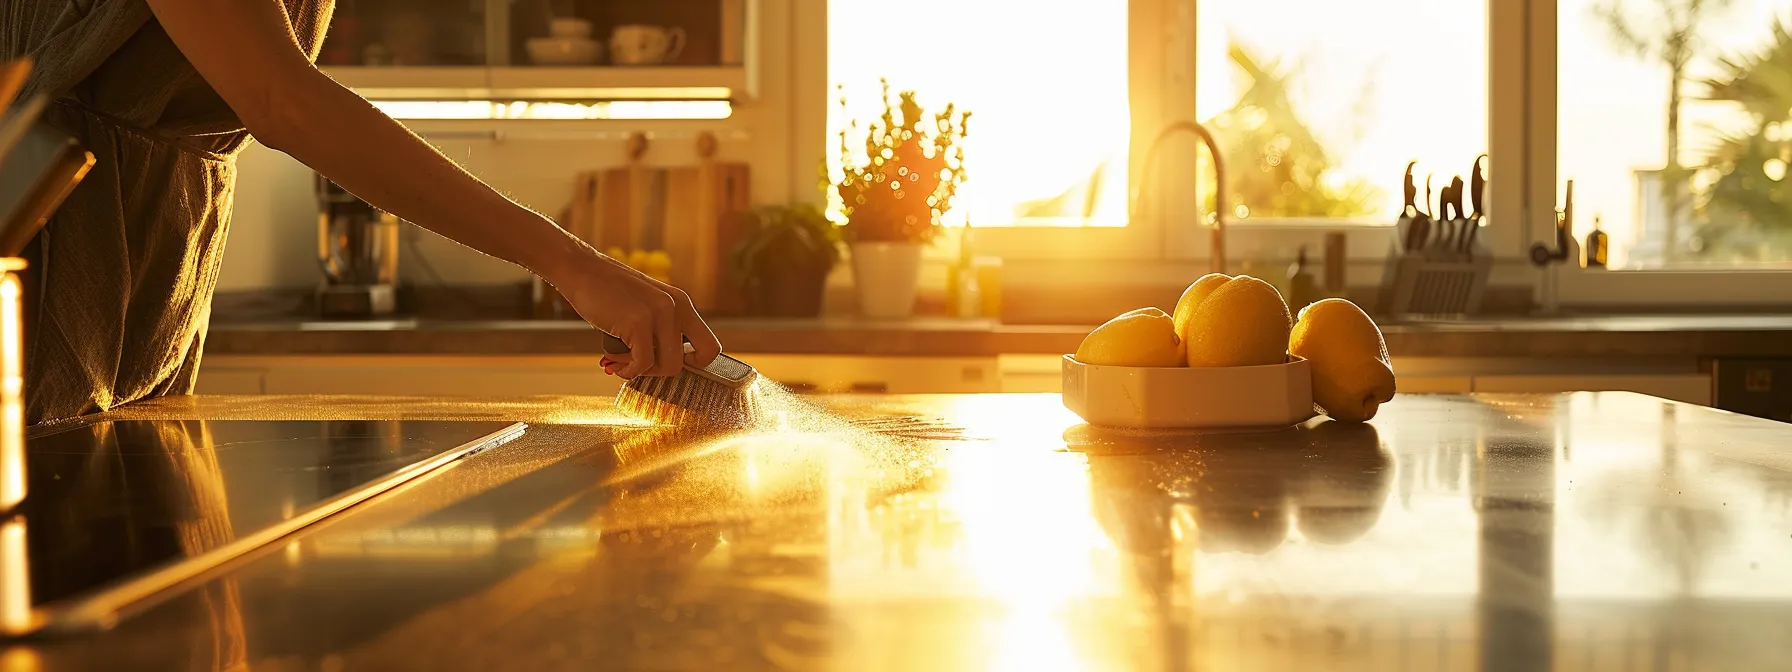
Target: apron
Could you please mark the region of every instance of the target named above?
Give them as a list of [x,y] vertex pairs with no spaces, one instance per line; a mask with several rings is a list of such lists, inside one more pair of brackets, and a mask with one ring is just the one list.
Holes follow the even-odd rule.
[[[67,198],[23,255],[31,266],[25,275],[27,422],[35,423],[106,410],[138,399],[193,391],[230,214],[237,154],[250,139],[239,119],[180,53],[142,0],[10,0],[0,6],[0,59],[31,55],[36,65],[20,96],[47,93],[54,101],[44,112],[44,121],[76,137],[98,159],[84,180]],[[335,0],[284,0],[300,44],[315,60]]]

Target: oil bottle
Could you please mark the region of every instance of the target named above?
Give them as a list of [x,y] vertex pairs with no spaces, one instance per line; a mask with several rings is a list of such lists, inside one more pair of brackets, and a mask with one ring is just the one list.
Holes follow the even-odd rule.
[[1609,253],[1609,235],[1602,230],[1600,217],[1596,215],[1594,219],[1594,228],[1587,236],[1583,252],[1584,257],[1583,268],[1602,268],[1607,266]]

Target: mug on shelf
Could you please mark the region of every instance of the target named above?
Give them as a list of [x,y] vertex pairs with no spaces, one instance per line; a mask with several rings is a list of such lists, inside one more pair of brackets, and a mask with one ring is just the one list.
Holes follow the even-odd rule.
[[662,63],[677,58],[685,45],[686,36],[683,29],[676,27],[668,28],[659,26],[634,24],[618,26],[614,29],[609,45],[612,63],[623,65],[649,65]]

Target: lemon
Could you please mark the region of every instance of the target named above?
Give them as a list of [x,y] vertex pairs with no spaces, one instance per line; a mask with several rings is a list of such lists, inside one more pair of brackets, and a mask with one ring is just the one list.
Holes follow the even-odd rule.
[[649,276],[662,282],[671,283],[670,274],[671,261],[668,252],[656,250],[647,253],[644,258],[642,264],[638,269]]
[[1181,366],[1183,359],[1182,345],[1176,334],[1171,316],[1158,308],[1141,308],[1115,317],[1092,331],[1080,344],[1073,357],[1084,364],[1138,367],[1170,367]]
[[1350,422],[1364,422],[1374,417],[1380,405],[1395,396],[1396,383],[1382,334],[1371,318],[1351,301],[1333,298],[1316,302],[1303,309],[1290,337],[1289,352],[1310,361],[1312,369],[1312,386],[1315,402],[1327,415],[1336,420]]
[[[1287,307],[1280,294],[1271,284],[1247,275],[1242,275],[1220,282],[1209,280],[1210,276],[1197,281],[1184,295],[1185,302],[1191,293],[1197,294],[1186,325],[1180,334],[1186,349],[1188,367],[1207,367],[1273,365],[1287,361],[1286,348],[1290,331],[1290,320]],[[1203,283],[1215,284],[1203,300],[1198,295]]]
[[1186,289],[1177,303],[1172,314],[1177,334],[1181,337],[1187,333],[1187,326],[1196,313],[1197,306],[1209,296],[1213,290],[1231,280],[1233,277],[1220,273],[1210,273],[1199,278]]

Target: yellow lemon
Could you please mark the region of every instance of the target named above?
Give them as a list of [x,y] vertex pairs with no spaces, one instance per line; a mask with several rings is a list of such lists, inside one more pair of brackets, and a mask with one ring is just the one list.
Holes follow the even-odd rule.
[[1312,368],[1312,386],[1315,402],[1328,416],[1339,421],[1362,422],[1373,418],[1381,404],[1391,399],[1395,394],[1396,382],[1382,334],[1371,318],[1351,301],[1333,298],[1316,302],[1303,309],[1290,336],[1289,352],[1309,360]]
[[1190,285],[1181,296],[1172,313],[1177,335],[1182,338],[1187,332],[1187,326],[1196,314],[1198,305],[1206,299],[1214,290],[1232,279],[1232,277],[1221,273],[1210,273],[1200,278]]
[[[1180,334],[1187,352],[1187,364],[1192,367],[1212,367],[1273,365],[1287,361],[1287,347],[1290,325],[1288,309],[1280,294],[1271,284],[1247,275],[1242,275],[1227,280],[1208,291],[1205,299],[1197,299],[1185,328]],[[1186,301],[1190,292],[1195,292],[1207,278],[1203,278],[1184,295]]]
[[647,253],[639,270],[656,280],[670,284],[670,273],[671,261],[668,252],[655,250]]
[[1183,361],[1182,345],[1176,334],[1171,316],[1156,308],[1141,308],[1115,317],[1092,331],[1081,343],[1073,357],[1084,364],[1138,367],[1170,367],[1181,366]]

